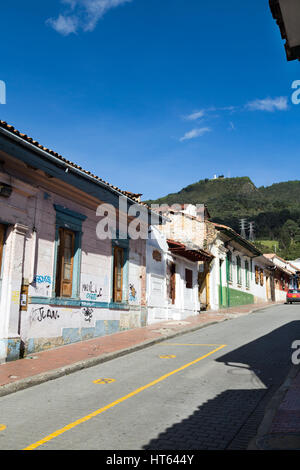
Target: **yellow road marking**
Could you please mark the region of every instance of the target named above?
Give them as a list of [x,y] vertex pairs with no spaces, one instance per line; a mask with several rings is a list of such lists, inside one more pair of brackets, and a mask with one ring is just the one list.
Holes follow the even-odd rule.
[[81,424],[95,417],[119,404],[149,388],[161,382],[171,376],[199,362],[209,356],[215,353],[227,345],[220,345],[219,347],[195,360],[189,363],[184,365],[179,368],[168,373],[151,382],[146,385],[139,388],[128,394],[105,406],[89,414],[84,417],[77,420],[52,433],[40,440],[23,449],[24,450],[33,450],[48,442],[57,437]]
[[0,424],[0,431],[2,431],[6,429],[6,425]]
[[108,378],[102,378],[100,379],[94,380],[93,383],[98,384],[108,384],[116,381],[114,380],[116,379]]
[[177,358],[176,357],[176,355],[160,355],[159,357],[163,359]]

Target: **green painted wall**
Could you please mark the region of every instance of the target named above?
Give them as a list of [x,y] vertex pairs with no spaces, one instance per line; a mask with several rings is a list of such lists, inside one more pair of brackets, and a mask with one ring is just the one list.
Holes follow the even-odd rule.
[[221,290],[221,286],[219,286],[219,304],[220,308],[237,306],[241,305],[254,304],[254,296],[251,294],[243,292],[239,290],[234,289],[225,287],[222,287],[222,293]]

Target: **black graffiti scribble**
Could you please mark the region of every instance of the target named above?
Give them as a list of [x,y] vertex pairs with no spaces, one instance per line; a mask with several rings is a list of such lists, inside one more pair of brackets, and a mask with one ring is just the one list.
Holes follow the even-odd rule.
[[36,320],[40,322],[47,318],[56,320],[57,319],[60,317],[57,310],[55,310],[47,309],[46,311],[44,307],[40,307],[36,309],[33,309],[32,314],[32,319],[33,321]]
[[82,288],[83,292],[87,292],[91,294],[96,294],[98,298],[101,297],[102,297],[103,289],[101,288],[98,289],[97,286],[92,283],[92,281],[91,281],[87,284],[82,284]]
[[87,307],[83,309],[83,313],[85,318],[85,321],[90,322],[91,322],[91,320],[93,316],[93,309],[88,307]]

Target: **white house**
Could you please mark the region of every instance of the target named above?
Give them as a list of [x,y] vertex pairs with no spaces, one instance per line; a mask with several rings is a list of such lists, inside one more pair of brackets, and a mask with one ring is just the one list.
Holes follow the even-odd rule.
[[270,301],[274,299],[273,263],[262,255],[262,253],[250,242],[242,237],[229,227],[207,221],[206,224],[208,228],[207,247],[214,257],[210,267],[210,305],[213,310],[229,307]]
[[205,228],[203,224],[194,213],[193,206],[189,205],[187,209],[178,207],[177,210],[165,208],[163,214],[169,220],[157,228],[151,226],[151,236],[147,243],[147,296],[148,322],[152,323],[167,319],[180,320],[200,313],[201,308],[199,288],[199,263],[210,262],[212,258],[211,254],[201,248],[195,241],[203,243],[204,230]]

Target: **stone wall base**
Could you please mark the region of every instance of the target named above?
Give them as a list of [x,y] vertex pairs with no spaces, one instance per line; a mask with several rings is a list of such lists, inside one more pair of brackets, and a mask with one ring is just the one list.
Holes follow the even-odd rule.
[[0,363],[13,361],[19,359],[20,357],[21,344],[21,340],[18,336],[18,338],[10,338],[0,339]]

